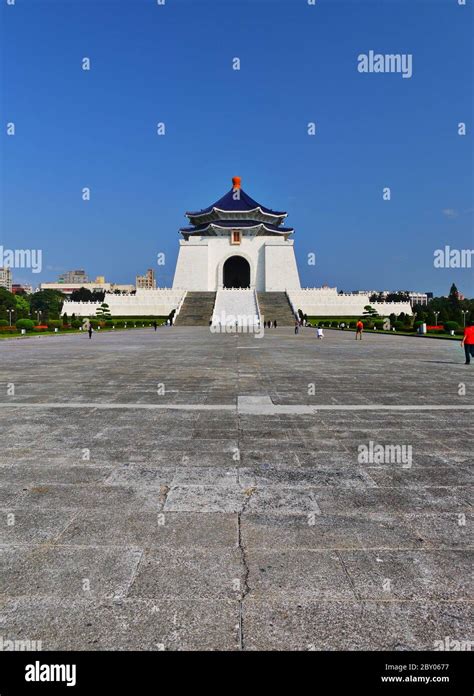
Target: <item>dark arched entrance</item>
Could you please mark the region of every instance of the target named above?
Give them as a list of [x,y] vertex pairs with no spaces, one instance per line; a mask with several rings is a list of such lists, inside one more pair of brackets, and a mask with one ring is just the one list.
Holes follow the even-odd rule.
[[228,258],[224,264],[223,271],[223,286],[226,288],[250,288],[250,266],[247,260],[240,256],[236,255]]

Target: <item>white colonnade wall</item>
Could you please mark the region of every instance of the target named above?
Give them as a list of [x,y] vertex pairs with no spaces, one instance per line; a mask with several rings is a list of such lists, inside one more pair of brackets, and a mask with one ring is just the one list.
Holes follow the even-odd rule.
[[[157,288],[159,289],[138,289],[135,295],[127,295],[105,294],[103,302],[109,305],[111,316],[168,316],[172,310],[177,308],[185,293],[184,289]],[[95,316],[97,309],[101,306],[102,302],[81,302],[65,301],[62,308],[61,314],[66,314],[70,317],[73,313],[77,317],[84,317]]]
[[295,313],[300,309],[309,316],[359,316],[363,314],[365,306],[369,305],[381,315],[399,314],[403,312],[407,314],[412,314],[412,308],[410,302],[370,302],[368,294],[345,293],[339,295],[337,288],[321,287],[321,288],[287,289],[287,295]]

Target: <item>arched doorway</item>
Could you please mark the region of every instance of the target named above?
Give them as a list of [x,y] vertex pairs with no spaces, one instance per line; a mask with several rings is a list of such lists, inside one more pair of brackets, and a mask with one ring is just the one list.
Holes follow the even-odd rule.
[[247,260],[241,256],[237,255],[230,257],[225,261],[223,269],[223,288],[250,288],[250,266]]

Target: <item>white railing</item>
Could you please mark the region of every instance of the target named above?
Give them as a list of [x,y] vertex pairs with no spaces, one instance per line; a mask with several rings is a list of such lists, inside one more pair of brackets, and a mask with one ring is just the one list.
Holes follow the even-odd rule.
[[285,293],[291,308],[294,316],[297,317],[298,315],[298,309],[293,302],[289,293],[288,289],[285,289]]
[[178,316],[184,302],[187,292],[185,291],[181,297],[181,298],[176,309],[175,316],[174,314],[173,320],[173,324],[176,320],[177,316]]
[[254,290],[254,296],[256,309],[258,320],[258,325],[261,326],[262,320],[261,316],[262,318],[260,307],[259,305],[258,294],[256,290]]

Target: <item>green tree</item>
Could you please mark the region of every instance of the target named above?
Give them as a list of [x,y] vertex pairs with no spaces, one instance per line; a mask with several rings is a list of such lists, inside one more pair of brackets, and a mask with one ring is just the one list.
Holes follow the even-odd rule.
[[8,310],[11,309],[16,310],[16,305],[15,296],[10,292],[6,288],[0,287],[0,319],[9,319],[9,315]]
[[16,315],[18,319],[23,318],[28,318],[30,311],[30,304],[28,299],[26,295],[22,294],[23,295],[15,294]]
[[389,293],[384,299],[388,302],[408,302],[410,298],[409,297],[409,293],[407,292],[395,292],[393,293]]
[[41,320],[46,321],[49,319],[55,319],[59,318],[60,313],[63,303],[66,298],[64,294],[55,290],[42,290],[44,291],[39,291],[30,296],[30,306],[32,317],[36,320],[36,313],[41,311]]
[[364,308],[364,310],[363,314],[366,316],[374,317],[378,316],[378,313],[376,309],[371,307],[370,305],[366,305]]
[[104,302],[98,307],[96,311],[96,315],[98,318],[106,320],[111,318],[111,316],[110,309],[108,304]]
[[443,324],[450,320],[450,316],[447,308],[443,307],[440,312],[438,318],[438,324]]
[[447,300],[447,305],[446,309],[449,316],[448,320],[459,320],[461,313],[461,301],[459,298],[459,293],[457,288],[454,282],[451,286],[449,294]]
[[78,302],[86,302],[93,301],[93,293],[87,288],[82,287],[77,289],[72,292],[70,297],[71,301]]

